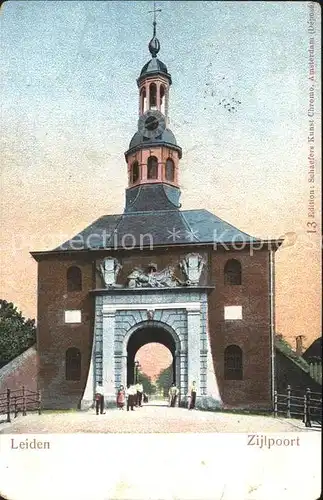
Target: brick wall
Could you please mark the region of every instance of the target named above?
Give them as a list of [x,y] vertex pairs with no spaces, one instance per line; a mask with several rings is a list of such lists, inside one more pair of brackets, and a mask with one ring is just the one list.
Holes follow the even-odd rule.
[[[225,404],[238,406],[245,405],[266,407],[271,404],[270,335],[269,288],[269,253],[264,250],[258,251],[252,256],[245,250],[241,251],[200,248],[170,248],[140,251],[136,250],[111,253],[123,266],[118,277],[118,282],[126,285],[127,277],[135,266],[145,268],[151,262],[156,262],[160,270],[169,265],[175,265],[177,277],[183,278],[177,266],[183,256],[192,251],[200,252],[208,263],[201,276],[201,285],[215,285],[215,289],[209,293],[208,302],[209,311],[208,316],[212,354],[216,374],[222,398]],[[38,267],[38,349],[40,359],[40,368],[39,379],[45,405],[47,400],[52,405],[55,399],[55,407],[77,407],[82,397],[87,378],[93,337],[94,298],[88,292],[95,288],[103,288],[102,280],[96,270],[96,265],[99,260],[107,256],[109,252],[96,252],[95,257],[90,252],[79,252],[73,260],[70,255],[52,255],[41,258]],[[224,380],[224,348],[232,343],[241,347],[244,357],[244,380]],[[70,382],[65,380],[65,352],[70,347],[78,347],[82,355],[82,371],[80,381]],[[226,261],[231,258],[237,258],[242,264],[242,285],[224,285],[224,268]],[[82,268],[83,288],[81,292],[66,292],[66,271],[72,264]],[[224,308],[228,305],[241,305],[243,309],[243,320],[224,321]],[[82,309],[82,324],[64,324],[64,312],[68,309]]]
[[32,346],[23,353],[17,357],[0,369],[0,393],[6,391],[8,388],[12,390],[21,389],[23,385],[31,391],[37,391],[37,381],[38,361],[36,347]]
[[[269,254],[265,251],[258,251],[252,257],[247,250],[238,252],[220,251],[212,252],[210,268],[211,273],[210,280],[215,283],[215,289],[209,294],[209,322],[211,346],[215,370],[221,394],[224,404],[241,406],[248,405],[264,407],[270,405],[271,397],[270,340],[269,273]],[[224,351],[227,346],[234,344],[239,346],[243,353],[243,380],[224,380]],[[230,285],[224,284],[224,267],[227,260],[234,258],[239,260],[242,267],[242,285]],[[242,306],[242,320],[224,320],[224,306]]]
[[[58,259],[54,257],[38,262],[38,313],[37,336],[38,342],[37,346],[39,354],[39,382],[45,408],[58,407],[77,407],[79,403],[85,387],[89,366],[93,332],[92,320],[94,308],[92,298],[88,293],[94,286],[94,266],[87,258],[80,260],[74,260],[62,257]],[[71,347],[79,348],[81,355],[81,377],[79,381],[67,381],[65,377],[65,351]],[[75,265],[81,268],[82,274],[82,291],[74,292],[67,292],[66,272],[69,267]],[[73,309],[82,310],[82,322],[78,324],[65,324],[64,311]]]

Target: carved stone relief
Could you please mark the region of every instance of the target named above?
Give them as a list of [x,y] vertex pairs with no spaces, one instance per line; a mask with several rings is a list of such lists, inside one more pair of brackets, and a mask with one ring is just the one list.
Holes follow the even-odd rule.
[[103,279],[104,285],[107,288],[119,286],[116,284],[118,273],[122,267],[116,258],[108,257],[102,261],[97,269]]
[[169,266],[161,271],[157,271],[157,265],[149,265],[147,272],[140,268],[136,268],[132,271],[128,277],[128,286],[131,288],[140,288],[145,287],[149,288],[154,287],[158,288],[165,287],[175,287],[180,286],[185,284],[179,279],[174,274],[175,270],[173,266]]
[[196,253],[190,253],[183,258],[180,263],[180,267],[182,271],[186,277],[186,285],[198,285],[200,280],[201,275],[205,262],[202,256]]

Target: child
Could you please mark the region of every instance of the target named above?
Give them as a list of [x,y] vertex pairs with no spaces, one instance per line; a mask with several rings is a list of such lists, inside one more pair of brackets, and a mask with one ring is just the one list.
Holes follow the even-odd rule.
[[118,391],[117,396],[117,405],[118,409],[124,410],[125,402],[125,392],[124,387],[125,386],[121,385]]

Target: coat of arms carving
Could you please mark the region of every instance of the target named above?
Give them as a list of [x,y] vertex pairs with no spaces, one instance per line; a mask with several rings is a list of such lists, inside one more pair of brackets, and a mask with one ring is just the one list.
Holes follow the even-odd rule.
[[196,253],[190,253],[185,256],[180,263],[180,267],[182,271],[186,277],[186,284],[189,285],[197,286],[199,283],[202,271],[205,264],[205,261],[201,255]]
[[105,287],[108,288],[117,286],[116,282],[119,272],[122,267],[116,258],[108,257],[102,261],[97,269],[101,276],[103,280]]

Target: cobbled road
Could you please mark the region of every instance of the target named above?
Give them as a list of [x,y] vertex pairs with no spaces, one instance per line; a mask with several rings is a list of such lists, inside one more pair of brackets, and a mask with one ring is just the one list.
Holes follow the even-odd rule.
[[52,412],[46,411],[41,415],[35,414],[19,415],[9,423],[1,422],[0,427],[0,434],[19,433],[160,433],[205,433],[226,432],[230,433],[241,432],[245,433],[260,432],[292,432],[309,431],[301,421],[269,416],[248,415],[190,410],[183,408],[169,408],[166,403],[152,402],[141,408],[137,408],[133,411],[110,409],[103,415],[96,415],[94,410],[82,411]]

